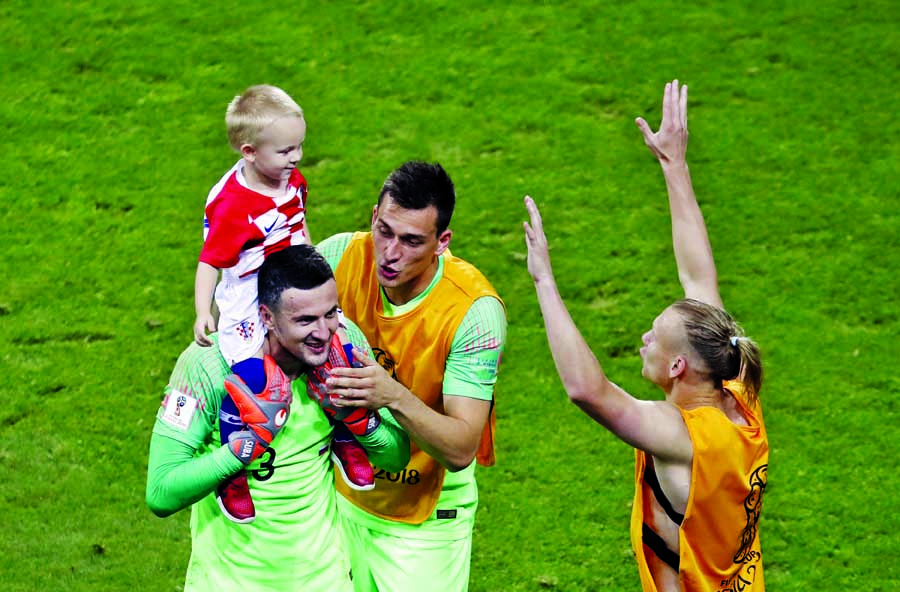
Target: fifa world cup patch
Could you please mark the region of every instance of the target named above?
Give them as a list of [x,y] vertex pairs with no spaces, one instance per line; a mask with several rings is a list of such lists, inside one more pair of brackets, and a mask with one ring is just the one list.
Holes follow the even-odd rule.
[[169,394],[165,405],[165,409],[161,419],[173,427],[180,429],[185,430],[189,427],[194,414],[198,406],[198,400],[179,391],[175,390]]
[[235,329],[244,342],[250,342],[252,341],[255,329],[255,323],[251,321],[243,320]]

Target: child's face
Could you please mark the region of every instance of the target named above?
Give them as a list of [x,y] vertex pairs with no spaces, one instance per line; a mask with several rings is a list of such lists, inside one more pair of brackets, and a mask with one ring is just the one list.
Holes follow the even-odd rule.
[[255,144],[242,146],[242,153],[246,162],[253,168],[259,181],[272,187],[279,188],[288,180],[293,170],[302,158],[302,149],[306,133],[306,126],[304,118],[291,115],[283,117],[266,126],[260,133]]

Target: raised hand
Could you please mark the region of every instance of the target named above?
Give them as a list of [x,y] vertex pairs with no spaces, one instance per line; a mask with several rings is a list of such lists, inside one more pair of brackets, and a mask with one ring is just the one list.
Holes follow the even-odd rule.
[[552,280],[552,270],[550,262],[548,243],[543,229],[541,215],[534,201],[530,196],[525,196],[524,201],[531,221],[523,223],[528,251],[527,264],[529,272],[536,283],[542,280]]
[[662,119],[659,130],[654,134],[644,118],[638,117],[635,121],[642,133],[646,144],[663,166],[684,164],[688,139],[687,110],[688,87],[684,84],[679,88],[679,83],[676,79],[666,85],[663,98]]

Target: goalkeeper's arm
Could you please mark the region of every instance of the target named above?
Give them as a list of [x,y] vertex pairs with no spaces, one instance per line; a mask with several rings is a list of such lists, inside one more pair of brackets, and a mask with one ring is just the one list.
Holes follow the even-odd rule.
[[370,435],[359,435],[355,436],[359,443],[365,448],[368,458],[373,465],[390,472],[400,472],[406,467],[410,458],[410,443],[408,434],[396,421],[388,409],[384,408],[378,411],[382,419],[380,424]]
[[228,443],[208,454],[195,458],[196,448],[191,445],[155,432],[151,437],[146,498],[148,505],[154,513],[160,516],[167,516],[201,499],[210,493],[226,478],[235,473],[262,454],[287,421],[292,395],[288,379],[270,356],[265,356],[264,361],[267,379],[266,389],[261,394],[254,394],[238,376],[233,374],[225,379],[225,387],[240,411],[242,421],[247,424],[244,430],[232,433]]
[[213,492],[224,479],[243,469],[244,465],[225,445],[211,453],[195,457],[196,450],[190,445],[154,432],[151,437],[149,455],[146,494],[146,502],[153,513],[161,517],[165,517],[193,504]]

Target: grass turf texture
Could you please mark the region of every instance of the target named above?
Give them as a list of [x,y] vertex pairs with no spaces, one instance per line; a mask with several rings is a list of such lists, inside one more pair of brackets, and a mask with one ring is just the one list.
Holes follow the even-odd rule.
[[610,377],[639,397],[660,396],[640,378],[639,337],[659,311],[680,295],[671,249],[664,183],[631,120],[640,114],[657,126],[662,86],[674,76],[690,85],[691,172],[710,230],[725,303],[762,347],[768,380],[762,393],[772,446],[770,478],[761,526],[766,577],[772,590],[896,590],[900,585],[895,491],[897,426],[898,248],[898,12],[892,2],[738,2],[520,3],[513,8],[489,2],[297,4],[284,11],[263,3],[33,2],[13,0],[0,4],[0,116],[7,146],[0,186],[2,213],[0,384],[1,579],[6,590],[180,590],[189,553],[188,511],[162,521],[143,505],[147,441],[165,381],[178,353],[191,340],[192,286],[205,192],[237,158],[226,145],[223,117],[228,100],[253,83],[281,85],[305,107],[309,129],[302,169],[311,184],[311,229],[315,238],[366,227],[382,178],[405,159],[419,158],[443,162],[458,186],[453,251],[481,267],[508,303],[509,341],[497,390],[500,440],[497,467],[479,472],[481,500],[474,545],[471,591],[634,590],[638,585],[627,534],[633,465],[631,451],[568,404],[552,366],[524,257],[522,195],[530,192],[542,208],[563,296]]

